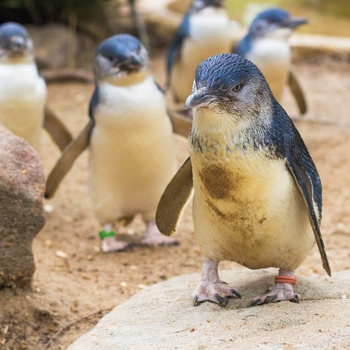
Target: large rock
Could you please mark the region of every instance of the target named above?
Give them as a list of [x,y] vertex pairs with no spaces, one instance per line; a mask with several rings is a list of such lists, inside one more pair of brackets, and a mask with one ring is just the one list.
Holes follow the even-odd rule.
[[76,34],[66,26],[58,24],[51,24],[44,26],[27,26],[28,31],[29,31],[34,43],[35,54],[37,63],[39,69],[48,68],[60,68],[70,66],[74,66],[78,53],[78,39]]
[[40,158],[33,148],[25,141],[19,137],[15,136],[0,125],[0,239],[0,289],[4,287],[29,287],[35,268],[32,251],[32,243],[34,236],[38,233],[45,223],[43,207],[43,196],[45,185],[44,174]]
[[230,300],[226,309],[211,303],[205,303],[197,307],[192,304],[191,293],[199,280],[199,274],[180,276],[148,288],[136,295],[101,319],[94,328],[71,345],[68,350],[127,349],[251,349],[297,350],[350,349],[350,299],[350,270],[335,274],[333,278],[321,277],[299,278],[295,290],[303,296],[300,304],[284,302],[255,307],[250,307],[251,298],[265,291],[272,283],[276,271],[272,269],[253,271],[246,269],[221,271],[222,278],[236,288],[244,297],[240,300]]

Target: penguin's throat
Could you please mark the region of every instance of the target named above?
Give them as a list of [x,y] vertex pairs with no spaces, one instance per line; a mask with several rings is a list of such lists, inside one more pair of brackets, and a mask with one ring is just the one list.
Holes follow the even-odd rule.
[[6,65],[6,64],[11,65],[20,64],[18,65],[29,64],[33,64],[34,62],[34,57],[30,52],[24,53],[13,54],[0,49],[0,64],[2,64]]
[[130,73],[122,72],[116,75],[107,76],[107,77],[102,80],[109,82],[107,83],[109,83],[116,86],[129,86],[139,84],[143,82],[149,77],[150,73],[148,70],[141,70],[136,72]]
[[223,154],[229,155],[238,152],[261,151],[268,152],[270,147],[266,142],[266,134],[270,124],[263,118],[254,119],[250,118],[235,117],[231,115],[227,117],[219,114],[209,113],[203,107],[203,110],[195,113],[192,127],[189,138],[189,150],[193,152]]

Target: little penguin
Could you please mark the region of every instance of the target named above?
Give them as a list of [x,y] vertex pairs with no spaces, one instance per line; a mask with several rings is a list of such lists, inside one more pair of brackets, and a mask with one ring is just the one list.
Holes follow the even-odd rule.
[[288,84],[297,103],[301,114],[307,113],[307,106],[305,97],[300,85],[292,70],[291,59],[291,49],[288,40],[293,31],[299,26],[307,23],[306,18],[297,17],[293,17],[286,11],[280,8],[270,8],[259,13],[253,21],[251,25],[248,33],[239,43],[234,52],[243,56],[253,62],[261,71],[269,84],[275,98],[280,102],[286,85]]
[[253,299],[254,305],[285,300],[299,302],[299,295],[295,294],[292,286],[296,281],[294,271],[304,260],[316,242],[326,271],[331,273],[320,229],[322,206],[322,188],[318,172],[302,139],[290,118],[274,97],[262,73],[252,62],[237,54],[222,54],[207,59],[199,65],[196,71],[192,94],[187,98],[186,106],[193,109],[193,124],[188,141],[189,157],[165,189],[157,209],[156,220],[159,230],[167,236],[174,233],[186,205],[194,192],[193,203],[193,216],[196,239],[204,259],[201,281],[193,293],[195,306],[207,300],[226,306],[228,297],[240,297],[240,293],[219,278],[218,265],[221,260],[231,260],[251,269],[274,267],[279,268],[279,274],[275,278],[275,286],[267,293]]
[[184,105],[187,97],[191,92],[195,70],[199,63],[205,59],[213,55],[230,52],[231,44],[232,40],[230,32],[230,23],[223,0],[193,0],[180,25],[175,34],[168,53],[167,60],[167,86],[171,89],[175,102]]
[[167,114],[164,94],[155,82],[149,69],[147,51],[140,41],[128,34],[118,34],[107,39],[99,45],[96,51],[94,63],[95,88],[89,106],[90,121],[78,137],[69,144],[48,177],[46,189],[46,198],[51,197],[79,154],[89,145],[90,156],[89,167],[89,191],[94,212],[103,229],[99,233],[101,240],[101,248],[103,252],[120,251],[130,248],[130,244],[117,239],[113,226],[117,224],[122,225],[130,223],[136,214],[141,214],[146,224],[142,245],[169,245],[178,244],[177,240],[161,235],[155,223],[155,211],[162,192],[176,171],[176,158],[171,121]]
[[51,137],[61,150],[73,139],[69,132],[62,123],[48,107],[45,107],[47,94],[46,85],[44,79],[39,75],[35,61],[33,45],[32,41],[26,29],[20,24],[13,22],[6,22],[0,26],[0,122],[14,134],[21,137],[31,144],[36,151],[39,151],[41,131],[43,127],[48,131]]

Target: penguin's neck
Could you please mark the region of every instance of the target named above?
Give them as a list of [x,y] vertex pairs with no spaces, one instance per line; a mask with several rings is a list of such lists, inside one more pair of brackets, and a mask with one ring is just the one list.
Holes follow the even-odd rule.
[[264,140],[265,134],[269,127],[271,122],[271,117],[265,113],[272,114],[269,112],[265,112],[258,116],[254,118],[250,116],[235,116],[223,111],[214,111],[210,108],[200,108],[194,111],[194,115],[193,124],[189,139],[189,148],[190,152],[198,153],[213,153],[217,155],[227,155],[238,150],[240,150],[265,148]]
[[22,55],[13,55],[0,57],[0,64],[3,65],[12,65],[10,66],[19,65],[35,65],[35,63],[34,56],[31,54],[26,54]]
[[111,76],[103,79],[103,81],[115,86],[126,87],[136,85],[141,83],[145,81],[150,75],[150,73],[148,69],[141,69],[143,70],[133,73],[122,76]]

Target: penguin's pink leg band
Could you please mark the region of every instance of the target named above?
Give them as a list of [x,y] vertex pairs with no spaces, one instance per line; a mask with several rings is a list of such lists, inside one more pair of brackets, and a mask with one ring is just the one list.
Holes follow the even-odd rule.
[[296,284],[296,277],[292,276],[284,275],[279,275],[275,277],[275,283],[288,283],[294,285]]

